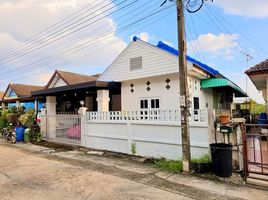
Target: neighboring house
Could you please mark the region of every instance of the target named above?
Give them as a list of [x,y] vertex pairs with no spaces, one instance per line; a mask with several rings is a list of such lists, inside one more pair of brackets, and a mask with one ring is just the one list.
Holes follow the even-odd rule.
[[31,92],[42,89],[44,87],[40,86],[30,85],[20,84],[16,84],[10,83],[4,93],[2,100],[2,107],[25,107],[26,111],[28,109],[33,109],[40,110],[40,107],[41,109],[43,105],[43,101],[44,100],[33,97],[32,98]]
[[268,102],[267,104],[268,96],[268,59],[252,67],[245,72],[249,77],[257,89],[262,92],[262,95],[265,101],[267,107],[266,108],[267,112],[268,110]]
[[2,91],[0,91],[0,108],[2,108],[2,101],[4,94],[4,92]]
[[[56,70],[47,84],[46,87],[40,90],[32,92],[32,96],[46,98],[46,103],[49,108],[48,112],[51,114],[61,113],[62,114],[66,113],[73,114],[77,114],[78,110],[81,106],[81,101],[84,101],[84,106],[88,108],[88,111],[97,111],[97,90],[107,89],[111,91],[112,99],[118,94],[120,95],[120,90],[118,90],[118,86],[116,84],[96,81],[99,75],[92,75],[92,76],[75,73],[57,70]],[[116,105],[120,105],[120,100],[111,105],[112,108],[116,107]]]
[[[132,41],[119,56],[106,70],[97,80],[100,81],[108,81],[121,82],[122,111],[155,110],[180,110],[180,105],[179,80],[178,51],[160,41],[157,46],[152,45],[134,37]],[[200,110],[209,109],[209,108],[230,110],[234,94],[237,97],[243,97],[247,95],[238,86],[214,69],[188,56],[187,57],[189,99],[191,102],[191,109],[194,110],[193,114]]]

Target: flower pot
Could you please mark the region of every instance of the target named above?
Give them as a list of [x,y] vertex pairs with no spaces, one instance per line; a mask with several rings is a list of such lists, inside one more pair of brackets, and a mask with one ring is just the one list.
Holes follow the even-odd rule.
[[219,119],[222,125],[223,124],[229,124],[230,122],[230,115],[221,115],[220,114]]

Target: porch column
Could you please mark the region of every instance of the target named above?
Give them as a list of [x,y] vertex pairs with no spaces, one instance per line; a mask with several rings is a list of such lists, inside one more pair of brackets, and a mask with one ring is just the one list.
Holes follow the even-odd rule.
[[35,99],[34,104],[35,113],[39,112],[38,111],[38,101],[39,100]]
[[6,103],[4,102],[2,102],[2,109],[5,109],[6,107]]
[[18,99],[16,102],[16,107],[19,108],[20,106],[20,101]]
[[46,103],[47,115],[56,115],[56,97],[54,96],[47,96],[46,99]]
[[46,97],[46,101],[47,119],[47,131],[46,135],[48,139],[55,139],[56,137],[56,97],[54,96],[48,96]]
[[97,93],[97,100],[96,98],[98,105],[98,112],[108,112],[109,110],[109,100],[110,102],[109,94],[109,90],[98,90]]

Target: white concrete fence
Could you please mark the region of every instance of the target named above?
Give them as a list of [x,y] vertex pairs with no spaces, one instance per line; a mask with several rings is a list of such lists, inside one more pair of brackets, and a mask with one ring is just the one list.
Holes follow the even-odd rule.
[[[101,150],[105,150],[129,154],[135,153],[137,155],[149,157],[175,159],[180,159],[182,155],[181,144],[180,111],[138,111],[136,112],[90,112],[83,116],[81,116],[81,136],[77,137],[74,144],[77,144],[77,138],[81,139],[80,143],[82,146]],[[189,120],[190,122],[190,127],[191,149],[192,157],[201,157],[209,152],[209,131],[207,111],[195,110]],[[62,134],[67,137],[74,128],[69,122],[73,120],[65,118],[72,118],[72,115],[62,117],[62,115],[53,117],[43,115],[41,124],[43,135],[51,140],[54,137],[58,135],[62,138]],[[46,121],[47,123],[52,125],[56,123],[55,128],[51,127],[45,127],[43,121]],[[47,130],[51,131],[53,128],[54,132],[53,136],[52,132],[48,134]],[[72,138],[66,141],[70,144]],[[48,123],[49,119],[53,121],[52,123]],[[61,128],[61,124],[65,124],[63,128]],[[56,133],[60,130],[60,134]],[[78,128],[75,122],[76,129]]]

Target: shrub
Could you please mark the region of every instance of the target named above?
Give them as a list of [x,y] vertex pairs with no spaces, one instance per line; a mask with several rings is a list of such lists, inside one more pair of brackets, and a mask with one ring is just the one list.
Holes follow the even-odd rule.
[[6,116],[7,121],[8,123],[12,123],[13,126],[18,126],[19,124],[19,115],[16,113],[8,113]]
[[33,125],[30,126],[30,129],[28,135],[31,142],[41,142],[42,138],[42,136],[40,132],[40,128],[38,124],[34,121]]
[[35,113],[34,109],[29,109],[26,113],[21,115],[19,119],[20,123],[25,126],[29,128],[34,124],[35,118]]

